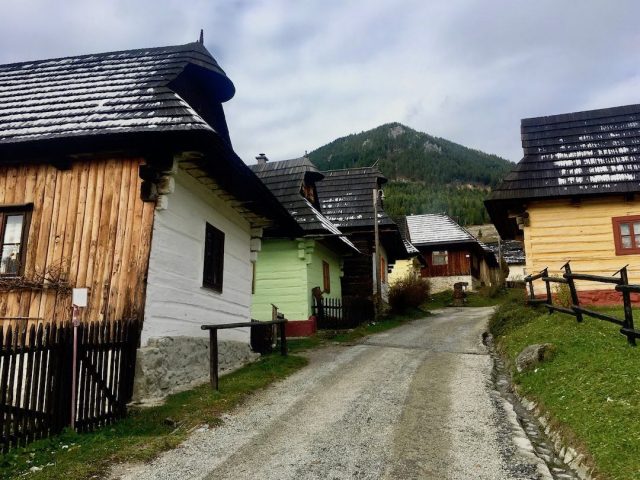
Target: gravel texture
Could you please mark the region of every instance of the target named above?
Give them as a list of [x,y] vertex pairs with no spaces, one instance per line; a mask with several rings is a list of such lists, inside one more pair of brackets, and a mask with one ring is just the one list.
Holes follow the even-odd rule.
[[544,479],[544,464],[528,452],[528,445],[518,446],[512,441],[517,422],[510,421],[500,398],[492,388],[491,377],[492,361],[480,339],[492,308],[446,309],[436,315],[369,338],[354,346],[335,346],[310,353],[310,365],[283,381],[252,397],[247,403],[225,418],[221,427],[196,431],[184,444],[147,465],[119,466],[112,474],[111,479],[379,479]]

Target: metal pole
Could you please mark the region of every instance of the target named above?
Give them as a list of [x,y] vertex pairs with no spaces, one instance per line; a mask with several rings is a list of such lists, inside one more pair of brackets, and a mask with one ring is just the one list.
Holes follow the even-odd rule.
[[77,349],[78,343],[79,311],[79,307],[73,304],[72,309],[73,339],[73,354],[72,361],[73,365],[72,376],[71,408],[71,428],[75,429],[76,404],[77,366]]
[[381,292],[380,249],[379,238],[378,215],[377,200],[378,202],[378,190],[376,187],[373,191],[374,226],[375,247],[374,258],[374,271],[376,291],[374,305],[375,317],[377,318],[380,312]]

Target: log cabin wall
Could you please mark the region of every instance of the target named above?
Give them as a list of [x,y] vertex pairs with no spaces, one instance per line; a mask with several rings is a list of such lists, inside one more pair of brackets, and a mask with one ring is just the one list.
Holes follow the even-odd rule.
[[344,257],[343,269],[344,273],[341,280],[342,292],[343,297],[352,297],[371,298],[373,293],[372,254],[374,250],[372,234],[354,234],[348,236],[351,241],[363,255],[352,255]]
[[426,261],[427,267],[421,268],[421,276],[424,278],[451,276],[471,275],[471,253],[467,250],[453,250],[442,247],[439,251],[447,251],[448,261],[446,265],[433,265],[432,256],[432,250],[427,250],[419,249]]
[[[89,305],[83,312],[83,321],[141,318],[144,305],[145,285],[155,204],[141,201],[138,168],[142,162],[141,158],[76,160],[69,169],[60,169],[48,164],[0,165],[0,206],[33,204],[24,247],[24,280],[34,279],[46,273],[54,277],[59,275],[63,286],[89,288]],[[25,317],[46,321],[70,319],[71,293],[69,288],[54,289],[45,281],[44,288],[7,288],[13,280],[0,276],[0,317],[5,317],[1,324],[13,322],[10,318]]]

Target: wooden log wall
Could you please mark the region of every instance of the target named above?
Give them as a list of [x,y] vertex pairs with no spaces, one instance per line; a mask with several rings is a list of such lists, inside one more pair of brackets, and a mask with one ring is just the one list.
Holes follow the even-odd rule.
[[427,263],[427,267],[421,269],[421,276],[426,278],[433,277],[448,276],[471,275],[471,252],[464,250],[448,250],[448,265],[433,265],[431,251],[421,251],[421,252],[425,258]]
[[[141,201],[138,168],[143,161],[139,158],[124,159],[93,159],[73,162],[70,169],[62,170],[48,164],[0,165],[0,205],[33,204],[26,248],[24,279],[33,278],[44,272],[61,269],[63,279],[72,287],[89,287],[89,306],[83,311],[83,321],[94,321],[141,318],[144,305],[145,281],[148,263],[154,214],[154,204]],[[28,317],[46,321],[70,319],[71,295],[68,290],[56,290],[45,285],[44,289],[26,288],[10,291],[5,288],[0,289],[0,317]],[[1,320],[5,324],[13,320]]]

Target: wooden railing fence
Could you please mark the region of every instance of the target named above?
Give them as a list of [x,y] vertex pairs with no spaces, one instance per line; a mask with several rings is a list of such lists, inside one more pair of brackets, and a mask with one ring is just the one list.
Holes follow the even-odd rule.
[[[542,305],[548,309],[550,314],[557,311],[574,316],[578,322],[583,322],[584,315],[613,323],[621,327],[620,333],[626,336],[629,345],[636,346],[636,339],[640,337],[640,330],[635,330],[631,297],[631,293],[640,293],[640,285],[629,285],[627,266],[623,267],[611,276],[605,276],[576,273],[572,272],[569,261],[561,267],[564,271],[562,277],[549,276],[548,267],[534,275],[529,275],[524,279],[529,289],[529,296],[528,303]],[[576,286],[575,280],[597,282],[615,285],[615,290],[621,293],[624,315],[622,319],[607,314],[582,307]],[[568,286],[571,299],[571,304],[567,307],[553,303],[552,284],[564,284]],[[537,298],[533,283],[537,280],[542,280],[545,284],[545,298]]]
[[332,298],[315,299],[312,311],[317,320],[317,325],[319,329],[341,329],[354,328],[363,323],[373,320],[374,316],[373,305],[372,300],[346,297],[342,299]]
[[[71,423],[73,328],[69,322],[61,323],[0,326],[0,446],[3,452],[20,445],[58,433]],[[140,325],[138,321],[114,321],[116,322],[80,324],[78,334],[77,394],[75,426],[78,431],[87,431],[114,421],[126,415],[126,405],[132,394],[136,352],[139,341]]]

